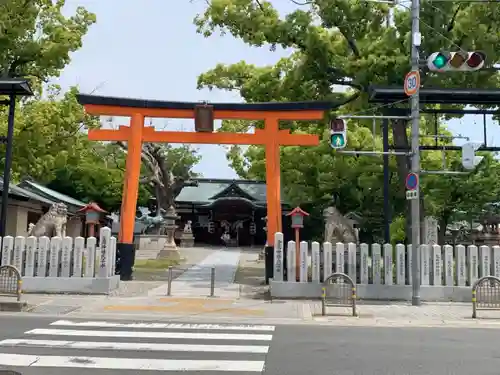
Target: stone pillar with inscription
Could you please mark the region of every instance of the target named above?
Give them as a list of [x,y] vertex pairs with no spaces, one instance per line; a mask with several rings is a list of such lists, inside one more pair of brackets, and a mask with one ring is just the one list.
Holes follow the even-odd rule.
[[284,240],[283,233],[279,232],[275,232],[274,255],[274,266],[273,281],[283,281],[284,279],[283,257],[284,253]]
[[97,277],[102,278],[107,278],[109,273],[107,268],[110,267],[108,253],[110,250],[110,244],[111,232],[110,228],[105,227],[100,230],[99,248],[100,247],[99,269],[97,273]]
[[431,247],[434,245],[438,244],[438,223],[437,219],[431,216],[427,216],[424,221],[425,235],[424,241],[422,241],[422,244],[426,244],[430,246]]
[[[424,236],[422,244],[428,245],[429,252],[427,261],[429,266],[429,279],[434,280],[435,263],[435,259],[434,254],[432,250],[434,245],[438,245],[438,223],[437,219],[431,216],[426,216],[424,220]],[[424,255],[421,251],[421,256],[425,256]],[[441,256],[439,258],[441,261]],[[423,258],[421,261],[423,262]]]

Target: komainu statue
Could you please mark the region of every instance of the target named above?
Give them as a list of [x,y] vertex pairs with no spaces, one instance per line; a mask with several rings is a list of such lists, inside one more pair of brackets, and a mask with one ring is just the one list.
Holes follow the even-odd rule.
[[334,206],[331,206],[324,209],[323,214],[325,221],[325,226],[324,241],[334,244],[338,242],[347,243],[353,242],[357,244],[359,240],[357,231],[353,227],[349,221]]
[[143,231],[142,229],[142,234],[148,234],[163,235],[165,227],[166,220],[163,216],[159,215],[153,216],[149,216],[148,214],[144,214],[136,220],[144,225]]
[[49,210],[49,211],[42,216],[35,225],[30,224],[30,228],[27,236],[32,236],[39,237],[44,236],[53,237],[51,236],[66,237],[67,211],[67,206],[63,203],[54,203]]

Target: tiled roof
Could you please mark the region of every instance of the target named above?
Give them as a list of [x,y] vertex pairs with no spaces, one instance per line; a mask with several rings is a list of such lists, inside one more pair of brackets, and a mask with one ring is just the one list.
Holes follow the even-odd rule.
[[232,184],[236,185],[254,199],[256,203],[261,203],[265,204],[266,200],[266,185],[264,181],[248,180],[237,180],[215,179],[198,179],[198,186],[192,186],[184,187],[175,200],[178,202],[209,203],[213,201],[214,197]]
[[[15,196],[22,197],[34,200],[43,203],[50,205],[51,205],[56,202],[30,191],[19,186],[13,185],[11,184],[9,187],[9,194]],[[3,191],[3,180],[4,179],[0,178],[0,191]]]
[[35,193],[49,198],[64,203],[75,206],[79,208],[85,207],[86,203],[75,199],[67,195],[58,192],[48,188],[44,186],[29,180],[25,180],[18,185],[26,190],[28,190]]

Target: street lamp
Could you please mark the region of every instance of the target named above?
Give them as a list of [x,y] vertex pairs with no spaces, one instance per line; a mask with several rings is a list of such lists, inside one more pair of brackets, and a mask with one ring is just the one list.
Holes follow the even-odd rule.
[[6,233],[6,229],[8,202],[8,196],[10,184],[10,173],[12,161],[12,157],[15,109],[16,99],[19,96],[32,96],[33,92],[27,79],[20,78],[5,78],[0,80],[0,96],[9,96],[9,99],[0,101],[0,105],[5,105],[9,107],[8,120],[7,136],[0,137],[0,142],[6,144],[5,162],[3,175],[2,200],[0,216],[0,237],[4,237]]

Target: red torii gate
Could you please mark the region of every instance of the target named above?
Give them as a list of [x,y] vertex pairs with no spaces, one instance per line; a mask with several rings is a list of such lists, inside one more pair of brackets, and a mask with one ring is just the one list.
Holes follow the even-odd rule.
[[[120,126],[118,130],[108,129],[93,129],[88,132],[89,139],[99,141],[123,141],[128,143],[128,152],[126,162],[126,172],[123,191],[119,239],[118,247],[122,258],[122,279],[130,279],[133,259],[126,254],[133,254],[133,236],[140,175],[142,142],[209,144],[261,145],[265,147],[266,159],[267,211],[267,239],[270,246],[274,245],[274,234],[282,229],[280,167],[280,146],[294,145],[311,146],[320,144],[318,135],[298,134],[290,134],[290,130],[279,130],[279,120],[297,121],[302,120],[322,120],[325,112],[335,105],[330,102],[250,103],[212,103],[203,106],[210,109],[204,113],[198,111],[201,103],[159,101],[87,95],[78,95],[78,102],[84,106],[87,113],[93,115],[131,117],[130,126]],[[145,117],[168,118],[193,118],[201,123],[212,123],[212,128],[194,132],[158,131],[151,127],[144,126]],[[254,134],[223,132],[213,132],[213,119],[265,120],[264,129],[256,129]]]

